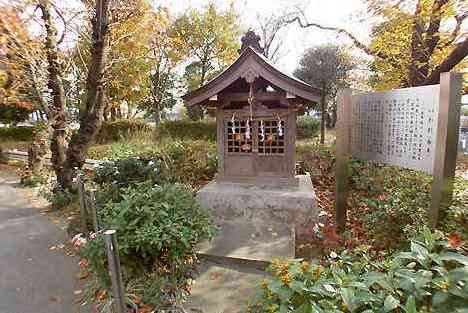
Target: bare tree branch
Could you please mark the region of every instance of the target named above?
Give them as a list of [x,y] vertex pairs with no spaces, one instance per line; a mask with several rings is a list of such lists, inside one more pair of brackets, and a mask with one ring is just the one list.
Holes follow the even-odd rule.
[[258,32],[260,36],[262,44],[263,52],[264,56],[274,62],[276,62],[279,57],[280,52],[283,45],[278,39],[281,31],[291,24],[287,20],[289,15],[285,12],[277,16],[273,14],[266,16],[257,15],[258,27]]
[[63,41],[65,37],[67,26],[68,23],[67,22],[60,10],[54,3],[51,3],[51,5],[61,20],[62,20],[64,29],[63,30],[59,40],[57,42],[57,46],[59,46]]
[[311,23],[302,20],[298,15],[286,22],[291,24],[295,22],[302,28],[306,28],[315,27],[323,30],[327,30],[334,31],[338,33],[346,36],[353,41],[353,44],[358,48],[362,50],[366,53],[371,56],[375,56],[381,58],[386,58],[386,55],[379,51],[373,51],[366,45],[357,39],[353,34],[346,30],[342,28],[326,26],[316,23]]

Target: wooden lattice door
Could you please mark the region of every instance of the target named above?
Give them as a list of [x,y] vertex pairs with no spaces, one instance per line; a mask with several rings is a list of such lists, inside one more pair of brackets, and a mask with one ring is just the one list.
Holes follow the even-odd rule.
[[230,118],[225,115],[224,124],[224,142],[225,146],[224,153],[224,166],[225,174],[232,176],[282,176],[286,174],[287,170],[287,140],[288,129],[287,116],[280,117],[272,112],[268,112],[252,119],[247,115],[235,114]]

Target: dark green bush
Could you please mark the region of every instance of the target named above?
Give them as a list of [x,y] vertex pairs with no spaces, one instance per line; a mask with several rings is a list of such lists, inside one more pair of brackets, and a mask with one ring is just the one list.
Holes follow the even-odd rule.
[[25,121],[28,119],[30,113],[32,112],[31,109],[26,108],[17,106],[10,106],[0,105],[0,122],[3,123],[9,124],[10,123],[17,123]]
[[348,312],[371,313],[389,312],[400,313],[457,313],[465,312],[468,305],[468,257],[463,255],[454,247],[449,246],[447,242],[439,240],[439,237],[426,229],[421,241],[412,241],[410,251],[399,253],[382,262],[373,260],[367,249],[356,250],[353,255],[346,251],[339,255],[332,253],[326,261],[320,264],[311,264],[297,261],[287,262],[274,261],[270,269],[274,278],[264,280],[256,296],[250,303],[247,312],[325,312],[344,313]]
[[[117,143],[108,156],[107,161],[95,168],[92,180],[99,187],[96,195],[102,224],[106,228],[118,229],[120,253],[125,275],[125,283],[132,293],[137,293],[145,303],[157,306],[169,306],[183,299],[187,295],[195,263],[194,245],[203,239],[211,236],[212,230],[209,215],[195,204],[191,191],[180,185],[170,183],[182,183],[195,186],[202,180],[212,179],[217,165],[215,144],[204,141],[164,141],[153,147],[140,147],[136,145]],[[105,252],[102,240],[98,238],[89,242],[79,255],[90,261],[91,271],[97,274],[100,284],[93,288],[92,294],[108,283]]]
[[34,127],[30,126],[18,126],[16,127],[0,127],[0,140],[24,141],[31,141],[33,137],[34,129]]
[[[120,257],[125,281],[140,280],[152,273],[159,279],[160,288],[159,292],[170,296],[165,297],[168,302],[161,305],[170,305],[187,290],[187,285],[192,276],[196,262],[195,246],[201,241],[212,237],[214,230],[209,212],[199,207],[194,200],[192,191],[181,185],[170,185],[158,186],[148,182],[137,184],[122,190],[122,200],[116,203],[108,202],[100,211],[100,217],[105,228],[117,230]],[[81,257],[87,260],[92,271],[98,275],[101,284],[109,286],[109,280],[102,237],[98,236],[81,246],[79,252]],[[156,296],[153,301],[157,300]]]
[[103,122],[102,126],[96,140],[99,143],[113,142],[128,137],[132,136],[141,132],[151,132],[152,127],[143,120],[131,119],[121,119],[119,120]]
[[216,122],[212,120],[202,121],[179,120],[177,121],[166,121],[157,126],[155,133],[156,138],[161,138],[170,137],[175,139],[186,140],[188,139],[193,140],[203,140],[216,141]]
[[297,118],[297,137],[300,138],[312,138],[316,136],[317,136],[320,129],[320,120],[311,116],[307,115],[302,115]]

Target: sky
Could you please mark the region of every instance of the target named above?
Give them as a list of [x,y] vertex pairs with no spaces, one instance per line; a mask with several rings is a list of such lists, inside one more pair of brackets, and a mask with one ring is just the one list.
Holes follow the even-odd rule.
[[[369,20],[362,18],[366,7],[362,0],[234,0],[235,7],[240,14],[241,22],[248,28],[255,29],[257,24],[256,19],[258,15],[266,15],[281,11],[298,5],[304,8],[308,22],[314,22],[326,26],[340,27],[350,32],[363,43],[369,43],[369,34],[371,27]],[[283,43],[285,54],[276,65],[285,72],[291,73],[295,70],[304,51],[308,48],[317,45],[327,43],[351,44],[349,39],[332,31],[326,31],[315,28],[301,29],[297,25],[292,25],[285,30]],[[208,4],[211,0],[153,0],[155,6],[167,6],[173,14],[178,14],[191,7],[199,9]],[[213,0],[219,7],[228,7],[232,1],[227,0]],[[468,103],[468,94],[462,98],[462,103]],[[357,54],[364,56],[359,50],[355,49]]]
[[[357,14],[365,8],[362,0],[314,0],[310,1],[290,0],[236,0],[234,3],[237,10],[240,14],[241,20],[246,27],[254,29],[257,25],[256,18],[258,14],[266,15],[278,12],[285,8],[300,5],[308,4],[305,8],[306,15],[309,22],[317,22],[329,26],[341,27],[350,31],[361,40],[367,42],[369,26],[358,21]],[[319,30],[315,28],[311,29],[300,29],[297,25],[292,25],[285,31],[283,44],[285,53],[284,57],[277,64],[280,68],[288,72],[292,72],[296,67],[302,53],[309,47],[324,43],[337,43],[348,42],[347,38],[341,36],[337,36],[335,32]],[[175,14],[180,13],[189,7],[200,8],[208,4],[210,0],[155,0],[154,4],[168,7]],[[229,6],[232,1],[220,0],[214,0],[221,7]]]

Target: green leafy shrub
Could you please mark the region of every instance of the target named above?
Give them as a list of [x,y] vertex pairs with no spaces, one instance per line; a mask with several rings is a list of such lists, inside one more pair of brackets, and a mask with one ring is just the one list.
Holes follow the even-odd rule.
[[99,143],[114,142],[119,140],[123,138],[129,137],[142,132],[152,132],[152,127],[142,120],[132,119],[121,119],[113,121],[103,122],[99,133],[96,140]]
[[33,137],[34,127],[30,126],[23,126],[19,127],[0,127],[0,140],[26,141],[31,141]]
[[78,203],[78,195],[76,191],[64,190],[62,190],[56,187],[55,187],[51,190],[44,190],[43,194],[44,194],[45,199],[50,202],[55,209],[60,209],[65,207],[73,203]]
[[120,188],[128,186],[133,183],[140,183],[146,181],[151,181],[155,182],[159,176],[160,170],[159,162],[157,163],[151,160],[147,160],[136,157],[125,157],[125,158],[113,160],[105,163],[95,169],[94,178],[93,177],[94,182],[100,185],[109,184],[113,184]]
[[113,160],[128,157],[132,157],[136,155],[141,148],[138,144],[131,142],[115,142],[113,143],[96,146],[91,146],[87,156],[91,159],[98,160]]
[[112,150],[108,157],[109,161],[96,168],[94,181],[100,185],[108,184],[112,184],[118,187],[140,182],[151,181],[158,184],[171,183],[180,183],[195,186],[200,182],[212,179],[217,170],[217,161],[216,148],[214,144],[203,141],[169,141],[156,147],[142,149],[138,149],[133,146],[120,146]]
[[170,137],[174,139],[183,140],[203,140],[216,141],[216,134],[217,130],[216,125],[216,121],[211,120],[201,121],[194,121],[186,119],[188,120],[166,121],[157,126],[155,132],[155,138],[161,138]]
[[452,234],[456,234],[460,235],[462,241],[468,243],[468,181],[460,177],[455,178],[454,189],[451,206],[446,209],[446,213],[442,221],[441,225],[441,229],[446,233]]
[[[161,167],[161,174],[164,181],[171,183],[179,183],[196,186],[202,181],[210,181],[214,176],[217,169],[217,157],[215,144],[200,140],[196,141],[177,141],[168,143],[154,154],[159,156]],[[145,155],[149,152],[143,152],[142,155]]]
[[[181,185],[165,185],[161,187],[150,183],[142,183],[123,189],[121,202],[108,202],[100,211],[100,217],[105,228],[117,230],[120,257],[125,281],[137,280],[141,284],[141,278],[146,277],[150,273],[159,278],[160,293],[166,295],[165,299],[170,302],[180,298],[180,294],[186,293],[196,262],[195,246],[201,241],[212,237],[214,230],[209,212],[199,207],[194,200],[191,190]],[[82,246],[79,251],[81,257],[87,260],[92,271],[97,273],[100,282],[104,285],[109,285],[105,252],[102,237],[98,236]],[[164,303],[169,305],[174,303]]]
[[270,269],[274,278],[264,280],[257,294],[249,303],[247,312],[333,312],[337,313],[354,312],[368,313],[377,312],[414,313],[433,312],[438,313],[465,312],[468,305],[468,257],[458,253],[445,242],[438,240],[438,236],[426,231],[423,235],[423,242],[412,241],[410,251],[397,254],[386,261],[373,261],[367,249],[358,249],[353,256],[346,251],[340,255],[332,254],[323,264],[312,264],[297,261],[285,262],[274,261]]
[[317,136],[320,129],[320,120],[311,116],[307,115],[302,115],[297,118],[297,137],[300,138],[312,138],[316,136]]

